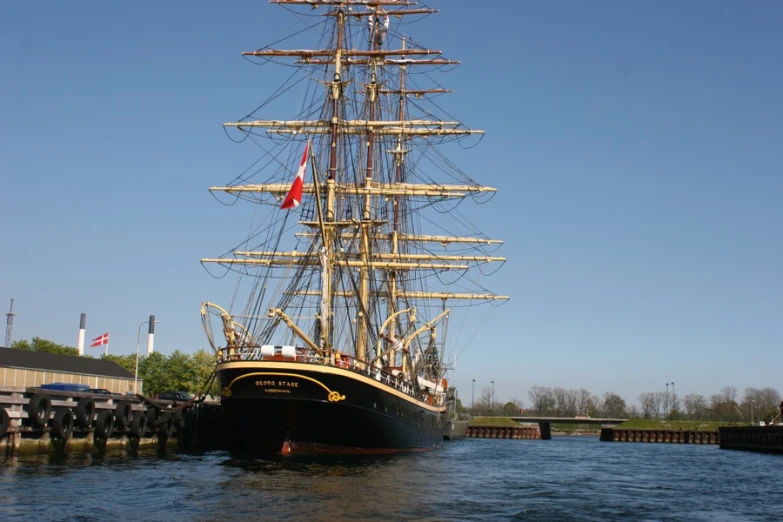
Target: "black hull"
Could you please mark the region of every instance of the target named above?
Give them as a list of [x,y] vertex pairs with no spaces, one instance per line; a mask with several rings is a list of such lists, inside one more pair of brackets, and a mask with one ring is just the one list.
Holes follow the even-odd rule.
[[442,445],[445,429],[445,409],[428,405],[356,371],[303,363],[236,362],[219,365],[217,372],[223,396],[221,400],[226,428],[225,445],[232,450],[272,453],[319,453],[362,454],[428,450]]

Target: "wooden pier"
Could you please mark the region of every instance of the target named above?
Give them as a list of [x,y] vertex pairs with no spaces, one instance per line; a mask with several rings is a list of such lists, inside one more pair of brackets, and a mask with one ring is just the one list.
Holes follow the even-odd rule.
[[600,440],[606,442],[632,442],[655,443],[702,444],[718,444],[718,431],[642,429],[602,428],[600,435]]
[[494,426],[469,426],[467,430],[466,437],[471,438],[488,438],[511,439],[541,439],[541,434],[539,428],[535,426],[502,427]]
[[180,439],[183,446],[199,445],[209,437],[207,423],[198,423],[199,419],[210,415],[209,411],[218,409],[208,405],[151,399],[140,395],[101,394],[46,390],[36,387],[0,387],[0,454],[10,455],[21,452],[73,451],[153,444],[165,444],[170,440]]

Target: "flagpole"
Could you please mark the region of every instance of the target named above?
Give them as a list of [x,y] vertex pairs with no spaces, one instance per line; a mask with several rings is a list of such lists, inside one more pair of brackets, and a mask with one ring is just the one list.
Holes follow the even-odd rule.
[[108,354],[108,344],[109,346],[108,337],[107,340],[105,347],[105,356],[109,355]]

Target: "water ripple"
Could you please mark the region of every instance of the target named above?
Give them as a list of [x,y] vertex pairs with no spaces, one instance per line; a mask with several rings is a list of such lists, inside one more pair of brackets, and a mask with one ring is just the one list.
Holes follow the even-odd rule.
[[596,438],[556,437],[552,441],[480,440],[453,441],[434,452],[388,457],[258,459],[251,455],[235,455],[219,452],[194,457],[156,450],[102,455],[29,456],[6,459],[0,469],[0,519],[5,520],[78,521],[155,521],[294,520],[323,521],[409,520],[424,521],[649,521],[653,522],[700,521],[719,522],[780,520],[776,506],[783,477],[781,456],[719,450],[716,446],[622,443],[600,443]]

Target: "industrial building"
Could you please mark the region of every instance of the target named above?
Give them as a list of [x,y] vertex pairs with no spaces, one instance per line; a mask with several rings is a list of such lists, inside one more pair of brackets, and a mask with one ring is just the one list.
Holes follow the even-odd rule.
[[[111,392],[122,394],[133,390],[135,375],[113,361],[6,348],[0,348],[0,386],[9,387],[35,387],[45,384],[57,382],[86,384],[92,388],[106,389]],[[137,392],[142,394],[142,382],[140,379],[137,384]]]

